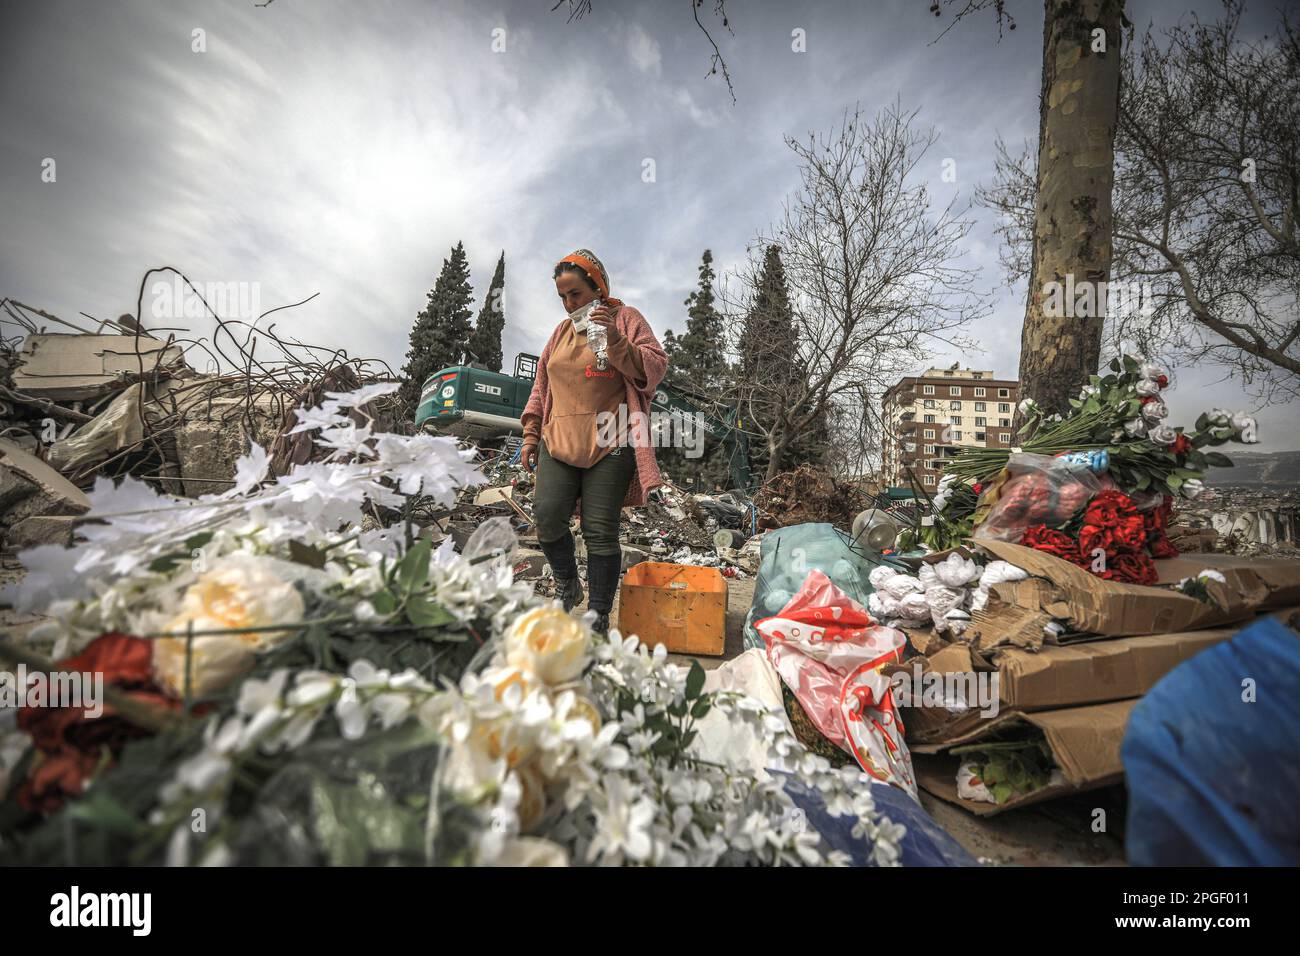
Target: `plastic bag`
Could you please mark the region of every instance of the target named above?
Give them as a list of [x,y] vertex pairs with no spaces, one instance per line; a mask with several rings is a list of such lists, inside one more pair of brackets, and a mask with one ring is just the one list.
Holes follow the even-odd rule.
[[764,643],[753,626],[758,618],[772,615],[782,609],[801,586],[809,570],[821,570],[845,593],[861,604],[865,604],[874,589],[869,579],[874,569],[886,569],[892,575],[904,568],[854,547],[847,535],[828,523],[807,523],[768,531],[761,538],[759,567],[754,596],[744,627],[743,643],[746,648],[764,648]]
[[790,602],[775,616],[760,618],[755,625],[766,646],[769,660],[817,728],[829,740],[852,754],[864,771],[875,778],[893,784],[917,797],[916,783],[890,681],[880,670],[889,663],[901,662],[905,638],[901,631],[876,624],[865,608],[842,591],[822,571],[812,570]]
[[[1296,810],[1296,795],[1300,790],[1300,646],[1296,634],[1276,619],[1266,618],[1174,667],[1137,704],[1130,715],[1121,752],[1129,796],[1125,844],[1129,864],[1148,866],[1293,866],[1300,864],[1300,814]],[[1246,703],[1246,677],[1258,680],[1259,694]]]
[[[1043,524],[1053,528],[1062,526],[1100,491],[1116,487],[1108,475],[1095,475],[1086,465],[1063,458],[1023,453],[1011,454],[1005,472],[1006,477],[984,493],[976,513],[977,523],[972,537],[1019,543],[1028,527]],[[991,506],[980,520],[980,513],[989,501]]]

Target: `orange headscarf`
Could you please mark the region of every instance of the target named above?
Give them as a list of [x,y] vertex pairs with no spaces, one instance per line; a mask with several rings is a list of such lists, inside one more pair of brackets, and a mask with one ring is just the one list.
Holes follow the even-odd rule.
[[620,300],[611,297],[609,293],[609,279],[603,263],[589,249],[579,249],[561,259],[559,263],[567,263],[575,265],[596,285],[603,300],[610,305],[616,308],[621,307],[624,303]]

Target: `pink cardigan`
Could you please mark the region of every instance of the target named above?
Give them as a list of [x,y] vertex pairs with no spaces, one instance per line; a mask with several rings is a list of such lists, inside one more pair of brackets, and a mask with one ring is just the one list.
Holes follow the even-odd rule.
[[[628,413],[639,411],[648,416],[650,412],[650,401],[667,371],[667,356],[647,321],[637,309],[625,305],[620,308],[615,320],[616,326],[632,347],[638,351],[646,377],[645,387],[639,388],[633,383],[633,369],[623,370],[626,386]],[[557,337],[569,320],[565,318],[555,329],[540,356],[534,386],[521,417],[526,436],[530,430],[530,417],[535,423],[534,432],[539,435],[542,426],[551,416],[553,400],[550,392],[546,367]],[[629,485],[623,506],[644,505],[651,490],[663,484],[653,445],[634,448],[637,468],[635,479]]]

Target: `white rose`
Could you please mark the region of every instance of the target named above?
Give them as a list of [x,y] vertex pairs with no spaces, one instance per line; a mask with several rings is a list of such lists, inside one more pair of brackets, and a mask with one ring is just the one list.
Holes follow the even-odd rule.
[[1223,426],[1230,425],[1232,420],[1232,413],[1228,410],[1220,408],[1214,408],[1209,412],[1207,417],[1210,424],[1216,426]]
[[1174,444],[1179,434],[1170,426],[1162,424],[1149,430],[1148,437],[1151,441],[1157,444],[1167,446]]
[[1030,414],[1038,409],[1037,403],[1031,398],[1022,399],[1018,404],[1018,411],[1022,416]]
[[1244,443],[1258,443],[1257,430],[1257,420],[1252,416],[1240,412],[1232,416],[1230,422],[1231,426]]
[[1142,405],[1141,414],[1144,419],[1153,424],[1162,420],[1168,415],[1168,409],[1166,405],[1163,401],[1159,400]]
[[1204,490],[1204,485],[1201,479],[1187,479],[1181,484],[1180,491],[1182,496],[1190,500],[1199,496]]
[[545,606],[530,610],[517,618],[506,633],[504,641],[507,663],[532,674],[544,683],[552,686],[576,679],[585,669],[590,658],[591,632],[582,622],[557,607]]
[[[193,631],[247,628],[301,621],[305,610],[303,598],[294,586],[265,571],[250,560],[241,560],[203,573],[183,594],[178,613],[166,624],[166,631],[184,633],[192,625]],[[295,629],[248,631],[240,634],[195,636],[192,647],[190,675],[191,695],[200,698],[215,693],[251,666],[256,652],[275,646],[296,634]],[[153,666],[156,679],[172,696],[183,697],[185,686],[186,638],[161,638],[154,643]]]
[[1147,427],[1145,423],[1139,418],[1125,422],[1124,427],[1124,433],[1131,438],[1142,438],[1146,436]]
[[1154,380],[1166,374],[1165,370],[1156,364],[1150,363],[1143,363],[1139,369],[1139,373],[1143,379]]
[[1136,384],[1135,388],[1137,395],[1145,397],[1158,395],[1160,391],[1160,386],[1154,380],[1148,379],[1143,379]]
[[1082,401],[1086,399],[1100,394],[1100,390],[1097,386],[1089,385],[1085,385],[1081,390],[1079,397]]

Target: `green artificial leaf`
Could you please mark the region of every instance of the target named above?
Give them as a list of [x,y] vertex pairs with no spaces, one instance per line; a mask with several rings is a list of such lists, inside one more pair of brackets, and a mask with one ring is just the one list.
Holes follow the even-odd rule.
[[415,593],[407,600],[406,613],[412,624],[418,627],[428,629],[444,627],[457,621],[457,617],[427,594]]
[[692,718],[699,719],[707,715],[712,706],[711,700],[707,698],[702,698],[695,703],[690,712]]
[[431,554],[431,545],[428,538],[420,538],[408,551],[399,562],[396,579],[397,586],[402,593],[410,594],[427,581]]
[[380,615],[386,615],[391,614],[397,609],[398,603],[395,595],[388,591],[381,591],[369,596],[370,601]]
[[1114,372],[1118,373],[1122,371],[1122,367],[1120,363],[1118,357],[1110,362],[1108,367]]
[[144,828],[141,822],[106,791],[93,787],[85,797],[70,804],[67,810],[67,816],[78,821],[109,832],[130,836],[134,835]]
[[667,709],[669,714],[680,719],[686,715],[687,711],[687,702],[683,700],[672,704]]
[[1147,473],[1143,472],[1137,476],[1136,485],[1137,490],[1146,490],[1150,488],[1151,484],[1151,476]]
[[1172,491],[1177,492],[1181,487],[1183,483],[1183,479],[1176,475],[1170,475],[1166,480],[1166,486]]
[[1233,467],[1233,461],[1225,455],[1215,452],[1209,452],[1204,454],[1204,459],[1207,466],[1224,468]]
[[699,697],[704,685],[706,674],[698,660],[693,660],[687,678],[685,692],[687,700],[693,700]]
[[203,547],[211,541],[215,534],[210,531],[205,531],[196,533],[185,540],[184,545],[186,549],[191,550]]
[[1208,413],[1203,412],[1197,418],[1193,429],[1198,432],[1205,431],[1209,424],[1209,420]]

